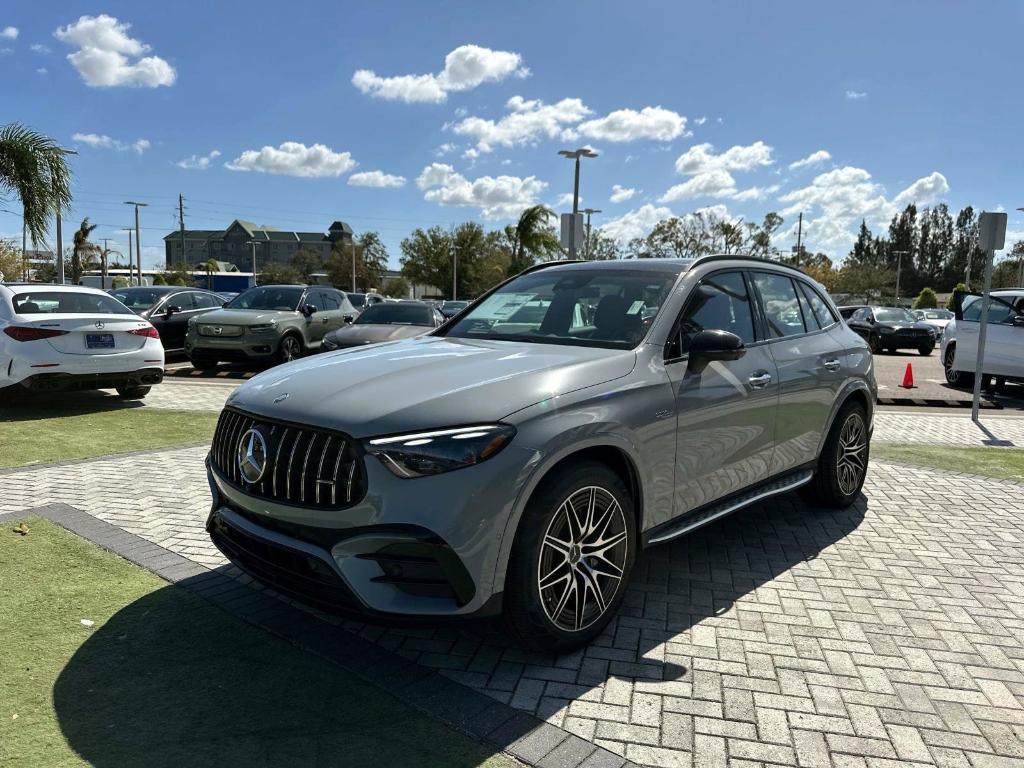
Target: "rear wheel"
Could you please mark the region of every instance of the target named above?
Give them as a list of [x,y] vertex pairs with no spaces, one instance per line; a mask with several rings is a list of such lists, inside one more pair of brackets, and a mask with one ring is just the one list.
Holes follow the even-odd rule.
[[543,483],[531,499],[521,521],[512,552],[506,584],[506,617],[511,629],[523,645],[540,650],[562,652],[586,644],[603,630],[622,602],[636,551],[635,517],[631,498],[618,475],[604,464],[581,461]]
[[880,354],[883,350],[882,351],[881,341],[878,335],[874,334],[870,334],[868,341],[870,350],[874,354]]
[[116,388],[116,392],[121,399],[130,400],[145,398],[151,390],[151,386],[126,386]]
[[973,386],[974,378],[973,374],[961,371],[954,368],[955,353],[955,344],[949,344],[944,355],[943,363],[945,379],[950,386],[961,388],[968,388]]
[[210,371],[216,369],[218,365],[218,361],[209,359],[190,359],[190,363],[195,370],[204,371]]
[[831,507],[842,508],[850,505],[860,492],[866,476],[870,447],[868,436],[866,409],[858,402],[848,402],[840,411],[826,440],[813,478],[803,489],[803,495],[811,502]]
[[287,334],[281,340],[279,344],[277,359],[279,363],[285,363],[290,362],[302,356],[302,343],[300,339],[293,334]]
[[927,356],[931,355],[934,350],[934,342],[930,342],[926,345],[921,345],[918,349],[919,354],[923,356]]

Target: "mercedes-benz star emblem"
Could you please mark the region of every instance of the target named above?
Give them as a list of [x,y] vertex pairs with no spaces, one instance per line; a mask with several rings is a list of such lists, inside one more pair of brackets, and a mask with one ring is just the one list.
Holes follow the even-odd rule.
[[222,327],[213,327],[213,333],[216,335],[221,335],[222,333]]
[[267,467],[268,452],[265,437],[256,429],[249,429],[241,436],[237,449],[237,462],[242,477],[248,484],[256,484],[263,476]]
[[98,329],[102,329],[105,327],[105,323],[102,321],[96,321],[94,325]]

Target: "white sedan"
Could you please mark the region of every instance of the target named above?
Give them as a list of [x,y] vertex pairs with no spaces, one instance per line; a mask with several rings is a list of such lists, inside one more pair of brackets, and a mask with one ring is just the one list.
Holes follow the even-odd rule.
[[164,351],[156,328],[103,291],[77,286],[0,284],[0,389],[14,385],[41,391],[65,390],[114,389],[125,399],[142,399],[163,377]]

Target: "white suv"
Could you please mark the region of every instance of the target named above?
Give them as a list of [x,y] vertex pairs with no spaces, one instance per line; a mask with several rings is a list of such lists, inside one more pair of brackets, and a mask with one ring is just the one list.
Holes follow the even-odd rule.
[[[992,291],[983,367],[983,375],[1004,379],[1024,379],[1024,288]],[[965,294],[955,318],[946,325],[941,341],[941,354],[947,382],[956,388],[973,386],[980,325],[979,321],[982,303],[979,294]]]
[[0,390],[13,385],[44,391],[75,389],[115,389],[125,399],[143,398],[163,377],[164,349],[154,326],[103,291],[86,287],[39,284],[0,284]]

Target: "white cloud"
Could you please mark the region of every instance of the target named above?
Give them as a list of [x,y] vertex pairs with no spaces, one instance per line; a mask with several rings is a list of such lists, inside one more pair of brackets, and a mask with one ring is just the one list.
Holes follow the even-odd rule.
[[352,170],[358,165],[349,152],[335,152],[323,144],[305,145],[299,142],[288,141],[282,143],[279,147],[265,146],[258,150],[247,150],[233,160],[225,163],[225,167],[234,171],[254,171],[276,175],[303,177],[337,177]]
[[757,141],[748,146],[736,145],[720,154],[715,155],[713,145],[709,143],[694,145],[676,160],[675,168],[678,173],[686,175],[693,175],[711,170],[750,171],[762,166],[771,165],[774,161],[772,157],[773,148],[762,141]]
[[577,134],[590,138],[615,142],[625,142],[644,139],[660,141],[669,141],[685,134],[687,118],[665,108],[648,106],[639,111],[628,109],[613,111],[606,116],[581,123],[576,129]]
[[395,100],[411,103],[415,102],[438,103],[446,101],[448,93],[469,90],[487,82],[499,81],[511,75],[523,77],[529,76],[529,70],[522,66],[522,58],[518,53],[498,51],[475,45],[463,45],[449,52],[445,58],[445,67],[439,74],[407,75],[381,77],[371,70],[361,69],[353,74],[352,82],[362,93],[387,100]]
[[83,15],[74,23],[57,29],[53,34],[56,38],[79,49],[66,56],[89,87],[135,86],[153,88],[172,85],[176,78],[176,71],[168,62],[157,56],[141,56],[150,51],[150,47],[127,35],[131,25],[108,15],[104,14],[96,17]]
[[[914,182],[890,199],[865,169],[847,166],[820,174],[808,186],[790,191],[778,198],[780,202],[790,204],[779,213],[789,219],[803,212],[805,234],[810,247],[826,250],[837,256],[844,256],[855,238],[855,230],[863,218],[876,231],[886,226],[893,215],[910,202],[926,205],[936,202],[949,191],[948,183],[942,173],[934,172]],[[781,235],[796,236],[792,226]]]
[[706,196],[723,196],[728,197],[736,194],[735,180],[729,172],[723,169],[713,169],[697,173],[685,182],[673,186],[660,197],[658,202],[672,202]]
[[792,163],[788,166],[790,170],[796,170],[821,164],[832,159],[829,152],[825,150],[818,150],[803,158]]
[[79,144],[83,144],[95,148],[112,149],[118,151],[126,151],[131,150],[141,155],[146,150],[151,147],[151,143],[148,139],[140,138],[133,142],[127,143],[104,134],[86,133],[75,133],[72,137],[72,141]]
[[477,153],[492,151],[495,146],[512,147],[535,143],[542,138],[556,138],[566,126],[576,123],[592,113],[578,98],[565,98],[554,104],[546,104],[539,100],[527,100],[519,96],[514,96],[505,104],[510,113],[496,121],[473,116],[468,117],[449,127],[457,135],[466,136],[475,141]]
[[14,52],[14,49],[9,47],[2,47],[4,48],[0,48],[0,55],[6,55],[10,54]]
[[48,73],[47,69],[43,67],[41,67],[36,69],[36,73],[42,75],[44,75]]
[[693,119],[693,123],[698,126],[701,126],[706,123],[708,117],[704,116]]
[[177,162],[177,166],[184,169],[205,170],[209,168],[213,160],[221,156],[221,152],[215,149],[206,155],[200,155],[194,154],[189,157]]
[[381,188],[396,188],[403,187],[406,183],[406,178],[402,176],[386,174],[379,170],[356,173],[349,177],[348,184],[352,186],[357,186]]
[[38,43],[30,44],[30,50],[34,52],[42,55],[46,55],[51,53],[51,49],[47,46],[43,44]]
[[6,39],[13,40],[17,39],[19,35],[19,29],[13,26],[7,26],[0,31],[0,38]]
[[729,197],[734,200],[741,201],[761,200],[770,195],[775,193],[780,189],[780,185],[773,185],[768,187],[753,187],[733,193]]
[[[571,206],[573,199],[573,193],[562,193],[556,200],[555,207]],[[582,204],[584,198],[580,197],[577,203]]]
[[439,157],[441,157],[445,155],[453,152],[458,149],[458,145],[449,142],[441,145],[436,149],[434,154]]
[[668,207],[659,207],[649,204],[645,204],[638,209],[632,210],[615,219],[610,220],[601,227],[602,232],[618,241],[623,243],[638,237],[645,237],[658,222],[673,217],[673,212]]
[[846,90],[845,94],[845,98],[849,100],[860,100],[865,98],[868,96],[867,92],[862,91],[850,90]]
[[612,188],[612,193],[609,198],[611,203],[620,203],[629,200],[635,196],[636,192],[635,188],[626,188],[616,184]]
[[503,175],[498,177],[484,176],[471,181],[453,169],[449,164],[433,163],[423,169],[416,181],[418,187],[425,192],[424,198],[428,201],[448,206],[471,206],[479,208],[485,218],[511,218],[516,216],[525,208],[536,203],[537,198],[547,186],[546,182],[541,181],[532,176],[524,178]]

